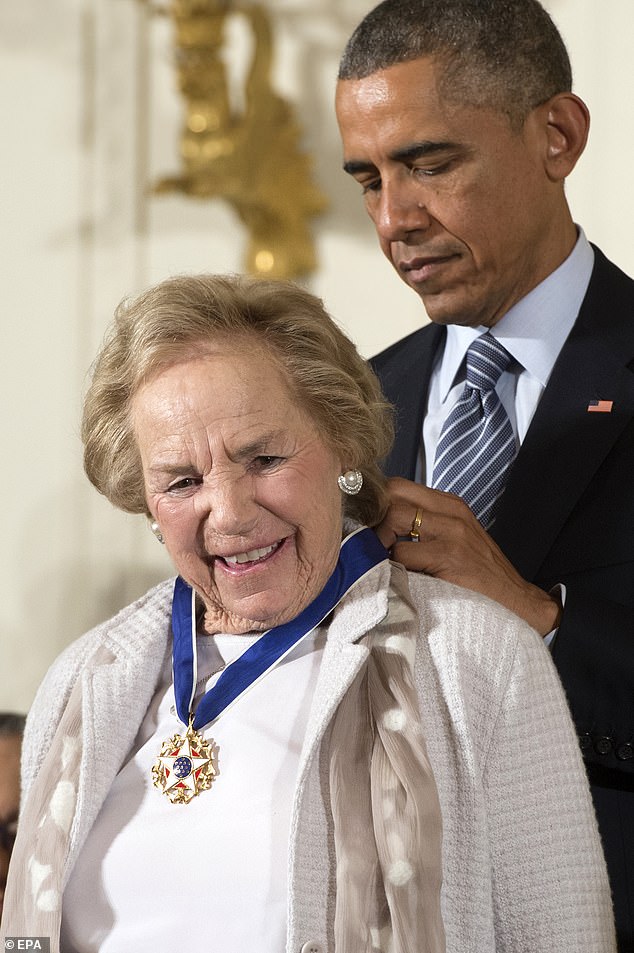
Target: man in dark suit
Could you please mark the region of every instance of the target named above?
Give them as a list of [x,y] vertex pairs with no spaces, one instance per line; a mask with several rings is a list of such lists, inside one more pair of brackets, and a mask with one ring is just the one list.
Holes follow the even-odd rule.
[[[489,595],[526,619],[547,639],[569,699],[591,783],[613,889],[620,951],[634,951],[634,282],[591,245],[571,217],[563,185],[585,147],[589,124],[588,108],[571,90],[570,64],[562,39],[538,0],[385,0],[361,22],[342,57],[337,90],[337,112],[344,148],[344,168],[359,182],[382,249],[402,279],[421,297],[431,323],[384,351],[372,361],[397,412],[395,446],[385,468],[392,480],[392,508],[380,533],[405,564]],[[470,452],[446,444],[457,404],[474,397],[469,367],[472,344],[484,335],[506,357],[492,397],[513,447],[510,466],[482,524],[456,492],[469,499],[471,477],[460,491],[444,492],[437,457],[448,452],[458,471],[478,465]],[[500,429],[487,445],[482,493],[492,488]],[[411,532],[419,544],[395,541]]]

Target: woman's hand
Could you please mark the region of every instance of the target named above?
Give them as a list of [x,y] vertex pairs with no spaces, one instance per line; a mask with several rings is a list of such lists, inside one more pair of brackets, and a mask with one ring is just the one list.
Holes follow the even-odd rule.
[[[384,545],[391,550],[393,558],[410,570],[423,572],[483,594],[508,608],[526,621],[544,637],[559,625],[562,609],[558,601],[550,595],[522,578],[476,519],[467,505],[455,495],[436,490],[399,478],[394,478],[387,482],[391,503],[386,516],[376,531]],[[418,541],[399,541],[409,535],[418,510],[421,516]]]

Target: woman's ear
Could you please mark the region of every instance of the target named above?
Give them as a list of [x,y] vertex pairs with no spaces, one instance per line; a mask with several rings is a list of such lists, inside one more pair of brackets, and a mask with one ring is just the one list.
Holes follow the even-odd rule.
[[583,101],[573,93],[559,93],[538,108],[543,111],[544,128],[546,136],[545,170],[552,182],[562,181],[571,173],[584,150],[587,141],[590,123],[589,110]]

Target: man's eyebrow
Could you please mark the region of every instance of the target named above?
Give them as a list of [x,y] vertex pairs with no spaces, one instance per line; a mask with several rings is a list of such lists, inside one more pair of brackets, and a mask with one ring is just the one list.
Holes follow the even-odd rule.
[[451,141],[432,141],[427,140],[415,143],[397,150],[390,154],[390,158],[396,161],[409,161],[434,155],[441,152],[454,151],[460,148],[459,144]]
[[353,176],[364,173],[376,171],[376,168],[372,163],[359,160],[350,160],[343,163],[343,171]]
[[[444,152],[456,151],[462,148],[459,144],[451,141],[433,141],[425,140],[420,142],[416,142],[398,149],[388,155],[390,159],[397,162],[407,162]],[[377,170],[372,162],[351,159],[343,163],[343,170],[352,176]]]

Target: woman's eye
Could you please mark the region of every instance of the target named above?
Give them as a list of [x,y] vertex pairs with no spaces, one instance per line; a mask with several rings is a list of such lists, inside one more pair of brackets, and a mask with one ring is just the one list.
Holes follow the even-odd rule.
[[283,457],[268,455],[259,455],[254,462],[257,469],[264,470],[269,470],[273,468],[283,461]]
[[195,486],[199,485],[200,481],[199,478],[187,477],[188,478],[183,478],[175,482],[168,487],[168,492],[171,493],[187,490]]

